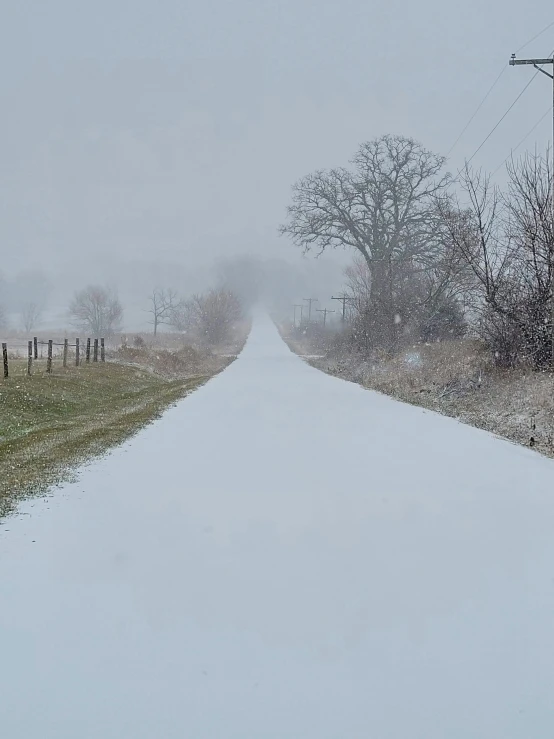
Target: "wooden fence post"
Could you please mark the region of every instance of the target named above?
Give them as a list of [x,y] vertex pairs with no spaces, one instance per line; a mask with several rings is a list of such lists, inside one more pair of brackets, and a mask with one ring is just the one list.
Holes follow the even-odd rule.
[[94,341],[94,351],[93,360],[94,362],[98,362],[98,349],[99,345],[98,338],[95,338]]
[[47,367],[47,373],[51,374],[52,370],[52,362],[53,344],[53,340],[49,340],[48,343]]
[[8,378],[9,374],[8,358],[7,343],[2,343],[3,364],[4,374],[4,378]]
[[101,361],[104,362],[105,362],[105,342],[104,338],[102,338],[100,339],[101,349]]
[[32,340],[28,340],[28,355],[27,370],[27,374],[30,375],[32,374],[33,348],[33,344]]
[[68,339],[66,338],[64,339],[63,358],[63,367],[65,368],[67,367],[68,351]]
[[34,348],[34,360],[38,360],[38,339],[36,336],[33,338]]
[[86,352],[86,363],[90,363],[91,347],[91,341],[90,336],[88,339],[87,337]]
[[76,346],[75,344],[76,352],[76,356],[75,363],[78,368],[80,361],[80,339],[76,337]]

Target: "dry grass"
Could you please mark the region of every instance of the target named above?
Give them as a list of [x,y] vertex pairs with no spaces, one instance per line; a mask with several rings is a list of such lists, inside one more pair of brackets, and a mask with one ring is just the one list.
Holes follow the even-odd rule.
[[191,346],[184,346],[174,351],[163,349],[144,347],[139,348],[126,346],[122,346],[109,356],[114,362],[147,368],[156,373],[167,378],[181,378],[193,376],[197,374],[213,374],[223,368],[228,362],[228,358],[207,350],[201,350]]
[[46,359],[33,362],[33,375],[26,376],[27,362],[14,356],[10,362],[10,378],[0,378],[0,516],[8,512],[22,496],[39,492],[68,477],[73,467],[123,441],[160,414],[169,406],[227,366],[241,350],[249,331],[249,324],[245,322],[238,326],[226,344],[212,349],[184,344],[182,335],[163,336],[165,348],[158,345],[158,337],[150,336],[143,347],[122,346],[107,353],[110,362],[83,364],[78,368],[71,362],[64,370],[60,357],[54,359],[52,374],[46,374]]
[[51,376],[39,369],[29,378],[25,373],[25,362],[11,362],[11,375],[8,380],[0,379],[0,515],[7,513],[21,496],[43,491],[48,486],[67,478],[71,467],[105,451],[110,447],[123,441],[192,389],[208,379],[208,375],[168,380],[145,369],[108,363],[56,369]]
[[[494,367],[490,354],[479,342],[465,339],[427,345],[419,344],[403,351],[392,358],[376,355],[369,359],[353,354],[336,355],[330,352],[324,357],[309,359],[311,364],[329,373],[384,393],[400,400],[421,406],[458,419],[465,423],[490,431],[520,444],[532,446],[543,454],[554,457],[554,375],[550,373],[538,373],[528,369],[500,370]],[[300,354],[317,353],[309,344],[285,337],[293,350]]]

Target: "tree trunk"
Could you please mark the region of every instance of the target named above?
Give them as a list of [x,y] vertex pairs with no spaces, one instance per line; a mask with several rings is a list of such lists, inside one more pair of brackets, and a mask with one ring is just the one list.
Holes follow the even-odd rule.
[[387,257],[379,259],[367,260],[371,275],[371,313],[369,331],[373,338],[372,344],[386,349],[390,351],[394,349],[396,335],[392,261]]

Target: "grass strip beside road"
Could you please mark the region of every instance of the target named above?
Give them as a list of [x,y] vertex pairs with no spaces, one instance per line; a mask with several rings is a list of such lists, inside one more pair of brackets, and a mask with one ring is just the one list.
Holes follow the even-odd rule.
[[22,497],[43,492],[51,485],[70,479],[72,467],[104,452],[125,440],[189,392],[209,379],[208,375],[168,379],[145,369],[112,363],[88,365],[57,370],[50,375],[39,369],[31,376],[26,376],[26,362],[11,361],[9,379],[0,379],[0,516],[7,514]]

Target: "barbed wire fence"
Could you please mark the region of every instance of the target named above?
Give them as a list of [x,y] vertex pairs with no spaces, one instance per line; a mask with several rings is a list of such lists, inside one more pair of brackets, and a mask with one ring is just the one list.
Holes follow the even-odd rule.
[[[8,344],[8,342],[2,342],[2,353],[3,375],[5,379],[10,377],[10,361],[26,357],[27,361],[27,375],[32,375],[34,363],[46,360],[46,374],[52,374],[54,363],[61,361],[63,368],[67,368],[70,362],[77,367],[86,364],[102,362],[106,361],[105,338],[87,338],[84,346],[81,342],[80,338],[76,338],[73,344],[67,338],[62,342],[51,339],[43,340],[36,336],[29,340],[15,339]],[[44,348],[46,348],[46,357],[44,357]]]

